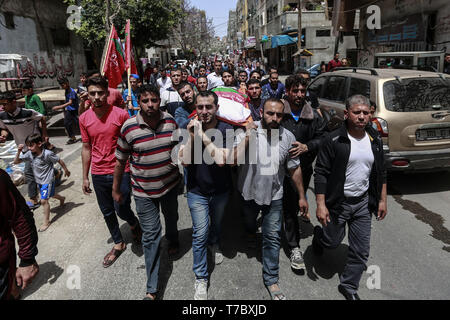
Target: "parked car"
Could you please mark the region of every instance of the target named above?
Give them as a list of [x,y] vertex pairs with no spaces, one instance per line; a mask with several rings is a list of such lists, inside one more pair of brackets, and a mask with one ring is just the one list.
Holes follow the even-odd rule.
[[333,129],[339,126],[344,119],[345,100],[355,94],[363,94],[376,103],[377,109],[372,120],[383,140],[385,153],[386,165],[389,171],[439,170],[450,167],[450,76],[440,73],[412,70],[356,68],[337,68],[335,72],[330,72],[320,75],[309,85],[308,89],[317,95],[322,113],[329,119],[329,128]]
[[311,66],[312,67],[307,68],[307,70],[310,74],[311,79],[315,78],[316,77],[320,74],[320,64],[315,64]]

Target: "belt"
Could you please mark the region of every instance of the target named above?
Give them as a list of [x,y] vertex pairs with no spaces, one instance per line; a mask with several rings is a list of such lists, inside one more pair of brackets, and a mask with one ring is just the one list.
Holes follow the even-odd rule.
[[368,194],[367,190],[365,193],[359,196],[355,197],[345,197],[345,202],[352,204],[355,204],[360,202],[365,198],[366,198]]

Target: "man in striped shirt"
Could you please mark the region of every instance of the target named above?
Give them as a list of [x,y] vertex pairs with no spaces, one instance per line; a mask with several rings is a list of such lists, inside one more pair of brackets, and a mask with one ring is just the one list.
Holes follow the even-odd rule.
[[160,258],[159,247],[161,238],[160,207],[165,219],[166,237],[169,242],[169,254],[175,254],[179,246],[177,225],[178,217],[178,186],[181,177],[178,168],[171,160],[171,153],[175,144],[172,140],[172,136],[177,127],[175,120],[171,115],[159,109],[161,100],[158,88],[151,85],[143,85],[138,92],[138,100],[141,108],[136,117],[127,120],[123,125],[116,149],[116,164],[114,173],[113,194],[114,199],[119,202],[122,200],[122,195],[119,187],[127,160],[130,158],[132,182],[132,189],[136,204],[136,208],[143,232],[143,245],[147,275],[147,293],[144,299],[151,300],[156,299]]

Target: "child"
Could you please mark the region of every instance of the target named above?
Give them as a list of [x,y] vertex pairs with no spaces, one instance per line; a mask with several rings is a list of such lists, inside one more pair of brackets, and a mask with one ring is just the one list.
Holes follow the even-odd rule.
[[69,145],[77,142],[77,139],[75,137],[74,131],[72,126],[75,124],[78,124],[78,115],[79,101],[78,96],[74,89],[70,87],[69,82],[66,78],[62,78],[58,80],[59,85],[60,83],[61,88],[65,90],[65,98],[66,96],[65,102],[66,101],[63,105],[55,106],[51,110],[56,111],[64,109],[64,125],[66,129],[68,135],[70,139],[65,143]]
[[38,232],[44,232],[49,227],[50,223],[49,219],[50,215],[49,197],[54,197],[60,201],[60,206],[64,206],[65,197],[55,193],[55,183],[54,164],[58,162],[64,170],[66,177],[70,177],[70,172],[63,161],[53,152],[44,148],[43,145],[44,143],[42,137],[38,134],[32,134],[26,138],[25,143],[28,148],[28,152],[22,153],[24,145],[20,144],[14,162],[15,165],[24,161],[29,161],[33,170],[34,176],[40,190],[41,200],[41,204],[44,209],[44,224],[39,228]]
[[[22,88],[22,93],[25,97],[25,109],[32,109],[44,116],[46,115],[45,105],[37,94],[34,94],[33,85],[34,84],[28,80],[23,83]],[[45,120],[41,122],[42,127],[40,132],[47,132],[46,124]],[[46,144],[47,149],[52,150],[56,147],[49,142],[48,140]]]

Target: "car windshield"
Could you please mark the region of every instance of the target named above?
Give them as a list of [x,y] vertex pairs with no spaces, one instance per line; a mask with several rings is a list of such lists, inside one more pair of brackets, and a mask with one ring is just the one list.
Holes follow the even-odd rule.
[[440,78],[412,78],[410,79],[392,80],[385,83],[383,87],[385,105],[387,110],[397,112],[416,112],[431,111],[450,110],[450,79],[448,78],[444,80]]

